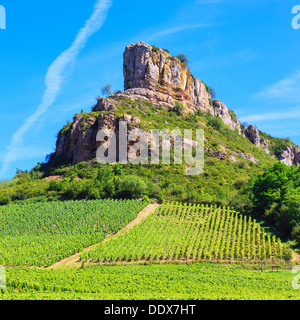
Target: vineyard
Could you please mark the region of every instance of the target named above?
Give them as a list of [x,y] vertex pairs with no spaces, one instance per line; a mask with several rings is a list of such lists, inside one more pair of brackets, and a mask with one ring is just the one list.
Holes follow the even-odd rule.
[[300,300],[300,291],[291,288],[291,282],[294,275],[290,273],[264,273],[252,271],[234,264],[230,265],[213,263],[196,263],[189,265],[185,264],[175,265],[154,265],[150,266],[136,265],[117,266],[113,267],[107,266],[93,267],[84,269],[61,269],[55,270],[28,268],[7,268],[7,289],[0,291],[0,300],[21,299],[64,300],[95,299],[124,300],[122,299],[139,300],[159,299],[166,300],[224,299],[269,300],[290,299]]
[[98,263],[108,263],[138,261],[197,261],[204,260],[227,261],[234,260],[238,261],[283,260],[286,249],[280,240],[268,233],[252,218],[233,211],[227,208],[199,205],[183,204],[173,203],[165,203],[143,222],[126,233],[100,244],[92,250],[81,255],[82,261],[92,261]]
[[49,266],[54,263],[73,254],[81,251],[86,247],[102,241],[107,235],[115,233],[131,222],[146,205],[144,202],[135,200],[97,200],[95,201],[83,201],[51,202],[23,205],[16,205],[4,206],[0,208],[0,265],[11,266]]

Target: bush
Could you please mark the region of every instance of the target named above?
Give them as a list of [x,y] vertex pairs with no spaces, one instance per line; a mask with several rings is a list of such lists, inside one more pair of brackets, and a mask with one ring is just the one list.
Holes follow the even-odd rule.
[[180,53],[182,54],[178,54],[177,57],[182,63],[187,64],[189,63],[189,60],[187,55]]
[[11,201],[10,197],[6,195],[1,195],[0,198],[0,205],[8,205]]
[[147,194],[147,185],[144,180],[139,177],[135,176],[127,176],[121,180],[119,186],[118,195],[120,198],[137,199],[142,197]]
[[220,132],[222,131],[223,127],[223,123],[221,119],[222,118],[209,116],[208,119],[207,125]]
[[299,224],[293,228],[292,233],[292,238],[297,241],[297,242],[300,247],[300,224]]
[[284,253],[283,257],[286,262],[288,262],[292,260],[292,251],[290,247],[288,247],[285,243],[284,248]]
[[276,139],[275,145],[271,148],[271,150],[277,158],[279,158],[281,154],[282,151],[286,149],[290,144],[291,146],[291,140],[288,138],[284,139]]
[[178,116],[184,115],[183,114],[183,110],[184,112],[185,108],[180,102],[176,101],[175,103],[175,107],[171,110],[175,112],[176,112]]
[[242,188],[246,183],[246,181],[244,179],[238,178],[234,183],[235,188],[238,189],[242,189]]

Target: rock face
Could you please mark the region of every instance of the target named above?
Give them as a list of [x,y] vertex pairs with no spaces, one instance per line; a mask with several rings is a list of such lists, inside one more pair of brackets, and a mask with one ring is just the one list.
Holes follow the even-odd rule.
[[108,111],[115,110],[117,102],[112,99],[104,98],[100,98],[95,106],[94,105],[93,111]]
[[269,146],[266,140],[260,137],[258,129],[252,125],[251,125],[246,129],[245,133],[246,139],[247,137],[250,141],[252,143],[258,147],[263,149],[267,154],[270,154],[269,147]]
[[[138,127],[147,128],[140,118],[125,114],[118,118],[114,113],[123,97],[123,103],[133,108],[147,109],[149,104],[142,106],[138,103],[133,102],[138,99],[149,101],[154,105],[161,105],[166,108],[174,107],[177,101],[185,107],[184,113],[201,111],[220,118],[232,130],[237,130],[238,134],[243,134],[242,127],[235,114],[222,102],[218,100],[212,102],[212,98],[203,82],[193,77],[187,65],[176,57],[171,56],[167,51],[147,44],[142,41],[134,45],[128,45],[124,53],[124,83],[125,91],[114,94],[107,98],[99,99],[93,109],[93,113],[76,115],[72,124],[65,126],[58,135],[55,155],[73,164],[89,160],[96,157],[96,153],[100,143],[96,141],[97,132],[105,128],[113,130],[118,135],[119,120],[127,121],[129,128]],[[249,126],[244,135],[255,145],[270,154],[268,142],[260,137],[259,131],[253,126]],[[300,150],[290,146],[281,153],[281,161],[288,165],[294,164],[300,167]],[[215,151],[210,155],[224,161],[229,157],[232,162],[237,161],[236,156],[240,156],[255,163],[259,162],[252,155],[237,153],[228,156],[224,147],[221,152]],[[156,113],[160,113],[159,107]],[[132,147],[128,143],[128,148]]]
[[117,120],[113,114],[105,115],[101,113],[98,119],[93,117],[86,118],[81,115],[76,115],[72,124],[70,128],[65,132],[60,132],[58,135],[56,147],[56,156],[62,157],[67,161],[73,164],[76,164],[83,161],[86,161],[96,156],[96,151],[100,144],[96,142],[96,136],[99,130],[106,128],[110,129],[115,130],[117,124]]
[[288,166],[296,165],[299,169],[300,165],[300,149],[296,148],[293,146],[289,146],[284,150],[283,150],[280,156],[280,161],[284,163]]
[[237,129],[239,133],[240,135],[241,133],[241,127],[240,123],[233,112],[231,113],[229,109],[225,106],[225,104],[218,100],[214,100],[213,105],[215,110],[214,115],[221,118],[224,123],[226,124],[233,130]]
[[186,112],[201,110],[214,115],[214,109],[212,105],[211,97],[207,90],[205,85],[200,80],[193,77],[188,67],[176,57],[172,57],[168,52],[162,49],[151,46],[143,42],[138,42],[136,45],[127,45],[124,55],[124,86],[125,92],[114,95],[117,97],[123,96],[133,100],[138,99],[149,99],[153,104],[173,107],[176,101],[180,102],[186,108]]
[[251,155],[239,152],[236,152],[235,151],[234,156],[240,156],[245,159],[250,161],[256,164],[258,164],[259,161],[253,156]]

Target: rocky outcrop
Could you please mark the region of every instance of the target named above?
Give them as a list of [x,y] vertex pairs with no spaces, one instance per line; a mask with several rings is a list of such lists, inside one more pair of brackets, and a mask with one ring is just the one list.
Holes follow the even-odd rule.
[[96,136],[99,130],[106,128],[114,130],[116,129],[118,122],[116,118],[112,112],[108,115],[104,115],[102,112],[98,118],[94,117],[85,117],[80,114],[75,116],[73,122],[66,132],[61,131],[58,135],[56,149],[56,156],[62,157],[67,161],[73,164],[76,164],[83,161],[86,161],[96,156],[96,151],[100,144],[96,140]]
[[258,147],[263,149],[267,154],[270,154],[269,147],[269,146],[266,140],[260,137],[258,129],[252,125],[250,125],[245,131],[245,135],[250,141],[252,143]]
[[236,152],[235,151],[234,156],[240,156],[245,159],[250,161],[256,164],[258,164],[259,161],[253,156],[251,155],[240,152]]
[[241,127],[240,123],[237,119],[234,113],[229,110],[225,105],[225,104],[218,100],[214,100],[213,104],[214,108],[214,116],[220,117],[225,124],[226,124],[233,130],[237,129],[239,134],[241,134]]
[[124,55],[124,86],[125,92],[114,95],[116,97],[126,97],[133,100],[140,99],[147,99],[157,105],[169,106],[173,107],[176,101],[180,102],[187,109],[184,111],[188,112],[200,110],[214,115],[214,111],[211,100],[211,97],[202,81],[193,77],[187,65],[176,57],[171,56],[166,50],[151,46],[143,42],[139,42],[134,45],[127,45]]
[[283,150],[280,156],[280,161],[284,163],[288,166],[296,165],[299,169],[300,165],[300,149],[297,148],[293,146],[289,146],[284,150]]
[[211,156],[219,159],[220,160],[225,161],[227,158],[227,154],[223,152],[217,151],[215,151],[211,150],[210,153]]
[[116,104],[118,104],[118,102],[112,99],[104,98],[100,98],[99,100],[98,98],[97,104],[94,106],[93,111],[109,111],[116,110]]
[[[152,106],[146,101],[150,101],[154,105],[161,105],[166,108],[174,107],[177,101],[185,107],[184,113],[196,112],[199,110],[212,116],[219,117],[231,130],[235,130],[240,134],[244,134],[242,127],[235,114],[222,102],[218,100],[213,101],[208,89],[202,81],[193,77],[187,65],[179,59],[170,55],[167,51],[147,44],[142,41],[134,45],[127,45],[124,55],[124,83],[125,91],[113,94],[108,98],[99,98],[91,114],[79,114],[75,116],[74,121],[63,129],[58,136],[55,154],[65,160],[74,164],[94,158],[100,144],[96,142],[96,135],[102,128],[108,128],[118,132],[118,120],[126,120],[129,128],[138,127],[147,128],[140,118],[126,114],[116,117],[115,112],[120,104],[125,105],[129,108],[137,108],[145,111]],[[253,126],[249,126],[245,131],[245,136],[255,145],[270,154],[268,142],[260,137],[259,131]],[[299,150],[291,146],[282,152],[281,161],[288,165],[295,164],[299,166],[300,161]],[[235,156],[240,156],[255,163],[259,162],[253,156],[242,153],[228,154],[222,146],[222,152],[216,151],[210,155],[224,161],[229,157],[232,162],[237,161]],[[157,108],[156,112],[160,113],[163,108]]]
[[[108,114],[103,112],[97,117],[86,117],[81,114],[76,115],[72,124],[68,127],[62,130],[58,135],[55,155],[62,158],[70,163],[74,165],[83,161],[87,161],[96,157],[97,148],[104,142],[97,142],[96,137],[98,132],[103,129],[110,129],[116,134],[117,144],[117,162],[119,158],[118,152],[119,148],[119,120],[127,122],[127,139],[130,130],[140,127],[141,121],[140,117],[125,114],[120,118],[116,117],[112,111]],[[166,139],[162,139],[159,143],[163,147],[171,146],[174,142],[175,137],[171,137],[170,141],[166,136]],[[198,145],[195,141],[183,138],[182,142],[182,146],[188,145],[191,147],[195,147]],[[151,155],[151,147],[155,147],[154,143],[156,142],[151,139],[151,134],[150,130],[147,134],[149,153]],[[128,141],[127,148],[128,153],[130,153],[136,141]]]

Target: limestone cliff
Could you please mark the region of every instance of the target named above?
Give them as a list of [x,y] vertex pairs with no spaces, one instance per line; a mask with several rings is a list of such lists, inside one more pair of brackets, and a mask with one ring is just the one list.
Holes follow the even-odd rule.
[[186,107],[187,112],[200,110],[214,115],[214,110],[210,94],[207,92],[207,88],[201,80],[194,78],[186,64],[177,58],[172,56],[165,50],[151,46],[143,42],[139,42],[134,45],[128,45],[124,53],[124,86],[125,92],[117,94],[116,97],[125,96],[132,100],[139,99],[147,99],[157,105],[174,106],[176,100]]
[[[185,63],[176,57],[171,56],[167,51],[139,41],[137,44],[127,45],[124,54],[124,87],[125,91],[110,95],[110,97],[98,99],[97,103],[93,108],[93,112],[85,114],[78,114],[74,117],[74,121],[63,128],[58,135],[55,154],[67,161],[74,164],[94,158],[99,144],[96,140],[97,132],[105,127],[118,132],[118,122],[120,118],[119,108],[122,103],[128,104],[128,109],[133,108],[146,112],[150,101],[155,113],[175,107],[176,102],[180,102],[185,107],[184,112],[187,114],[199,111],[210,116],[219,117],[230,129],[247,138],[256,146],[262,149],[269,155],[270,151],[269,142],[261,138],[258,129],[251,125],[245,130],[243,129],[235,114],[222,102],[218,100],[213,101],[206,85],[200,80],[195,78]],[[281,161],[289,165],[295,164],[299,167],[300,159],[300,150],[290,146],[281,153]],[[141,123],[141,119],[123,113],[121,116],[123,120],[127,121],[130,127],[139,126],[143,129],[147,129],[145,123]],[[240,156],[255,163],[259,162],[253,156],[232,150],[230,156],[235,162],[235,156]],[[212,155],[226,161],[227,152],[218,150],[210,150]]]
[[280,161],[284,163],[288,166],[296,165],[299,169],[300,165],[300,149],[297,148],[293,146],[289,146],[284,150],[283,150],[280,156]]
[[215,110],[214,111],[214,116],[220,117],[225,124],[226,124],[233,130],[237,129],[239,134],[243,133],[242,132],[241,129],[241,125],[239,121],[237,119],[234,113],[229,110],[225,105],[225,104],[218,100],[214,100],[213,105]]
[[269,146],[266,140],[260,137],[260,135],[258,129],[252,125],[250,125],[245,131],[245,135],[250,141],[252,143],[258,147],[263,149],[267,154],[270,154],[269,147]]

